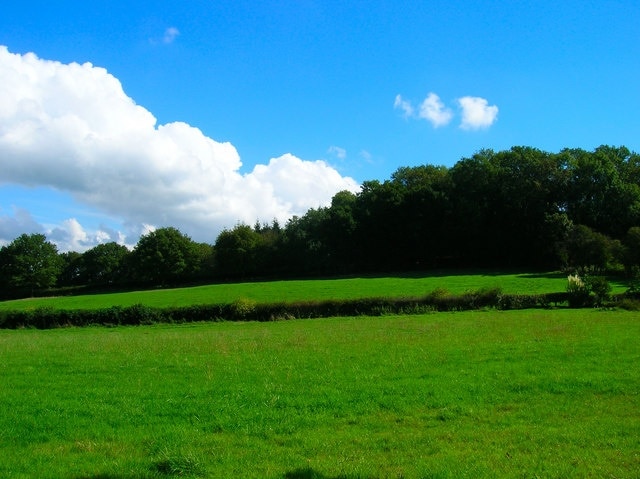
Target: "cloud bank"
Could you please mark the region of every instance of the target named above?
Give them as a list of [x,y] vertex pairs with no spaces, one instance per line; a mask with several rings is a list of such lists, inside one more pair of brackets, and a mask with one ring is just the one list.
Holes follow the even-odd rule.
[[[305,161],[288,153],[258,165],[248,174],[240,174],[241,160],[232,143],[214,141],[197,128],[179,121],[158,126],[154,116],[125,94],[119,81],[104,69],[90,64],[66,64],[40,59],[34,54],[13,54],[0,45],[0,185],[47,186],[69,194],[78,202],[121,221],[130,237],[158,226],[174,226],[198,241],[213,242],[220,231],[239,222],[269,221],[275,219],[285,221],[293,215],[302,215],[310,208],[329,204],[333,195],[340,190],[358,191],[359,185],[351,178],[343,177],[324,161]],[[69,218],[66,222],[47,230],[60,240],[63,249],[84,249],[104,239],[122,239],[122,232],[103,229],[87,234],[75,219]],[[33,219],[25,210],[16,209],[11,217],[4,209],[0,213],[0,240],[13,239],[12,233],[21,226],[35,227]]]
[[[422,119],[428,121],[435,128],[446,126],[451,122],[454,117],[453,111],[445,105],[437,94],[430,92],[420,105],[417,112],[410,101],[405,99],[399,94],[395,97],[394,108],[402,111],[404,118]],[[494,105],[490,105],[486,99],[479,97],[465,96],[455,100],[461,112],[461,121],[459,127],[464,130],[476,130],[489,128],[497,119],[498,111],[498,107]]]

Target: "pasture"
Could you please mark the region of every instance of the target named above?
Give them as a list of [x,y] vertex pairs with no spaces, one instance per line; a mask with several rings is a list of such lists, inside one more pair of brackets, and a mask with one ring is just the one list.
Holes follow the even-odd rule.
[[[138,304],[154,307],[175,307],[199,304],[216,304],[231,303],[241,298],[261,303],[355,299],[379,297],[419,297],[441,287],[454,295],[485,288],[500,288],[506,294],[532,294],[567,291],[567,276],[560,273],[501,273],[473,272],[466,274],[445,271],[426,275],[408,275],[315,280],[301,280],[216,284],[186,288],[162,289],[116,293],[26,299],[0,302],[0,310],[26,310],[47,307],[59,309],[97,309]],[[611,282],[615,292],[622,292],[627,288],[622,282]]]
[[637,477],[640,463],[640,314],[633,311],[567,310],[481,311],[419,315],[282,321],[271,323],[209,323],[131,327],[0,331],[0,478],[132,479],[177,477],[322,479],[353,478]]

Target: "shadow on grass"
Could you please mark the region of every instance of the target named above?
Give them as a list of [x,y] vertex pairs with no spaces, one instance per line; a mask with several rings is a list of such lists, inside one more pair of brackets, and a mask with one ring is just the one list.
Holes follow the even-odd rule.
[[566,278],[568,274],[561,272],[543,272],[539,273],[531,273],[519,274],[518,277],[523,278],[529,278],[534,279],[538,278],[553,279]]
[[370,476],[348,475],[327,476],[314,470],[310,468],[304,468],[298,469],[285,473],[284,479],[375,479]]
[[84,475],[75,477],[75,479],[133,479],[141,476],[127,475],[107,473],[102,473],[104,474],[100,474]]
[[[393,278],[416,279],[447,277],[464,276],[478,276],[495,277],[507,275],[519,275],[526,277],[529,273],[523,273],[523,269],[514,269],[504,268],[500,269],[472,268],[440,268],[436,269],[429,269],[408,271],[394,272],[393,271],[387,272],[364,274],[355,274],[351,276],[345,276],[344,279],[355,278]],[[546,277],[543,273],[539,277]],[[338,279],[340,278],[328,278],[327,279]],[[536,277],[534,273],[531,277]]]

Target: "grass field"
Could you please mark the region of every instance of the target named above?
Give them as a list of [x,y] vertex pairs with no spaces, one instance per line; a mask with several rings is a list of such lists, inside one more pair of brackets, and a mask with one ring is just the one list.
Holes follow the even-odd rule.
[[[158,307],[185,306],[195,304],[211,304],[230,303],[241,298],[263,302],[287,302],[331,299],[335,300],[380,297],[411,297],[422,296],[438,288],[443,288],[454,294],[482,289],[500,287],[504,293],[531,294],[566,291],[567,282],[566,275],[559,273],[535,274],[520,273],[490,274],[486,273],[462,274],[446,273],[425,275],[316,280],[282,281],[251,283],[218,284],[188,288],[155,290],[93,295],[40,298],[0,302],[0,310],[21,310],[48,307],[64,309],[98,309],[117,305],[126,306],[137,304]],[[623,292],[627,288],[622,282],[611,282],[615,292]]]
[[175,477],[324,479],[365,478],[638,477],[640,459],[640,313],[588,310],[530,310],[513,312],[482,311],[408,316],[341,318],[255,323],[221,323],[166,326],[0,331],[0,478],[134,479]]

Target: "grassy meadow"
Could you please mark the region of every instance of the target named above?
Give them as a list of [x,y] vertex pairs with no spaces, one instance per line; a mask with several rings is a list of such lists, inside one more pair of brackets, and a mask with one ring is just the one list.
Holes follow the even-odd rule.
[[132,327],[0,331],[0,478],[122,479],[179,477],[320,479],[349,478],[431,478],[638,477],[640,454],[640,312],[563,309],[559,310],[481,311],[420,315],[283,321],[271,323],[210,323]]
[[[24,310],[48,307],[63,309],[94,309],[141,304],[154,307],[172,307],[199,304],[220,304],[231,303],[241,298],[261,303],[354,299],[380,297],[419,297],[441,287],[454,295],[485,288],[500,288],[506,294],[533,294],[566,291],[567,279],[565,274],[557,273],[532,274],[528,273],[471,273],[462,275],[453,271],[424,275],[409,275],[316,280],[299,280],[247,283],[215,284],[188,288],[164,289],[118,293],[26,299],[0,302],[0,310]],[[623,292],[627,288],[623,283],[612,281],[614,292]]]

